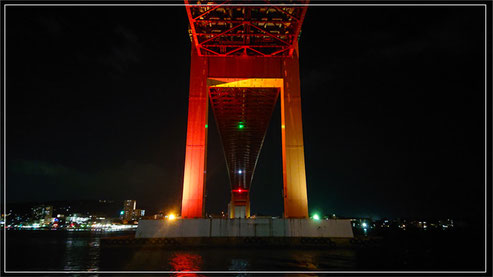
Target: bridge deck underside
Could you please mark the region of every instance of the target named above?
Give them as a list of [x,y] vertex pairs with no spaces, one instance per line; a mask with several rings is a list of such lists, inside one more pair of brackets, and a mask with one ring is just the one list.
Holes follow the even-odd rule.
[[[245,6],[229,5],[236,3],[232,1],[185,1],[190,24],[190,36],[201,56],[256,56],[271,57],[275,56],[286,57],[291,56],[296,45],[306,10],[308,1],[300,0],[296,1],[278,1],[273,4],[269,1],[255,2],[242,1],[242,4],[250,4]],[[256,6],[251,3],[264,4]]]
[[210,98],[211,104],[221,138],[226,159],[231,183],[232,195],[236,201],[241,201],[241,199],[247,199],[251,181],[263,142],[277,98],[279,94],[279,88],[210,88]]

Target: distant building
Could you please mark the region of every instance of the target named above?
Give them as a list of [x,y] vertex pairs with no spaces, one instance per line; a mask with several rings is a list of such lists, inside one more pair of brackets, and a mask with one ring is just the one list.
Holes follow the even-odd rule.
[[65,215],[63,214],[57,214],[56,218],[54,220],[56,224],[56,227],[65,227],[66,221]]
[[135,209],[133,213],[132,221],[133,220],[138,220],[145,216],[145,210],[139,209]]
[[454,221],[450,219],[446,219],[448,220],[441,220],[438,222],[439,226],[440,227],[444,229],[449,228],[455,227],[454,226]]
[[125,200],[124,202],[123,209],[120,213],[120,219],[128,222],[129,221],[133,221],[141,219],[145,214],[145,210],[140,209],[136,209],[136,200]]
[[33,221],[38,222],[41,224],[47,224],[51,223],[52,219],[53,210],[53,206],[47,206],[44,205],[32,208],[33,220]]
[[153,218],[154,219],[163,219],[165,217],[164,212],[159,212],[159,213],[154,215]]
[[72,223],[83,224],[87,223],[90,219],[90,217],[89,216],[85,216],[82,214],[75,213],[69,215],[66,220],[66,223]]
[[134,212],[136,208],[136,200],[125,200],[123,204],[123,209],[120,213],[120,219],[127,221],[131,221],[134,216]]
[[370,218],[353,218],[349,219],[351,220],[352,227],[367,229],[368,229],[375,225],[374,224]]

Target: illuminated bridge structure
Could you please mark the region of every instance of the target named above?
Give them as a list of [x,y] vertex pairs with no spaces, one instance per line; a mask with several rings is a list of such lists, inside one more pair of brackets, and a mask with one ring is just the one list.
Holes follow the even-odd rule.
[[308,218],[308,211],[301,110],[298,41],[302,25],[307,9],[308,1],[247,2],[185,1],[189,22],[189,33],[192,43],[187,134],[181,218],[200,218],[204,216],[208,119],[208,102],[210,102],[219,131],[227,164],[231,185],[231,201],[229,205],[229,214],[231,218],[250,217],[250,186],[263,142],[276,102],[279,97],[281,102],[281,117],[284,213],[284,218]]

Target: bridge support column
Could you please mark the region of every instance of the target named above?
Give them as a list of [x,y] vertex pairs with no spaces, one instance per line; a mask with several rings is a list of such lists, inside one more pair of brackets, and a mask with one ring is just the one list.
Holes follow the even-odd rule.
[[283,59],[282,71],[284,82],[284,87],[281,93],[281,118],[283,170],[283,178],[284,218],[308,218],[308,209],[306,179],[305,170],[304,148],[302,127],[301,106],[300,87],[298,47],[291,57]]
[[208,117],[207,58],[198,56],[196,48],[192,46],[190,77],[187,135],[183,188],[182,207],[181,214],[182,218],[199,218],[204,216],[204,197],[206,173]]
[[228,212],[229,218],[249,218],[250,216],[250,205],[249,192],[247,191],[243,191],[233,190],[231,194],[231,200],[229,204],[228,205]]

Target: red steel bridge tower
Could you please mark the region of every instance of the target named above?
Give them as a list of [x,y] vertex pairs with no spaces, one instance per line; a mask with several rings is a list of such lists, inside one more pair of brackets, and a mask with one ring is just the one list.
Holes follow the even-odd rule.
[[301,112],[298,41],[303,20],[306,13],[308,1],[266,1],[262,2],[204,1],[185,1],[190,26],[189,32],[192,43],[187,136],[181,218],[199,218],[204,216],[204,197],[206,174],[207,135],[208,127],[208,102],[210,102],[219,131],[227,163],[231,185],[231,201],[229,205],[229,213],[232,218],[250,216],[250,185],[263,142],[276,101],[280,96],[281,106],[284,218],[308,218],[308,211]]

